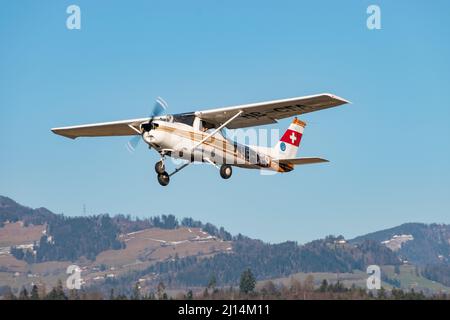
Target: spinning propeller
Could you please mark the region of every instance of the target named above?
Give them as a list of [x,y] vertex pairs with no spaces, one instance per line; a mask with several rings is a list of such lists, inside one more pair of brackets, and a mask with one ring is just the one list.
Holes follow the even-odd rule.
[[146,132],[150,131],[153,127],[152,128],[152,123],[155,117],[161,116],[166,110],[168,107],[168,105],[166,101],[160,97],[159,96],[156,100],[152,110],[149,116],[149,118],[150,118],[148,122],[141,125],[142,129],[141,131],[142,131],[141,135],[137,135],[130,139],[127,144],[127,148],[130,152],[134,152],[136,148],[141,140],[142,136],[143,133]]

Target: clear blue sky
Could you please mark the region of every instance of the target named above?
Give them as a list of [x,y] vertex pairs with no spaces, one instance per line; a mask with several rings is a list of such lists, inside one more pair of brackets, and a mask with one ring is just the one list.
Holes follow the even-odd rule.
[[[82,215],[84,203],[89,213],[124,213],[142,217],[160,214],[173,214],[180,218],[186,216],[223,226],[234,234],[240,233],[272,242],[291,240],[304,242],[330,234],[341,234],[350,237],[411,221],[450,223],[450,105],[448,95],[450,84],[450,3],[445,1],[180,1],[1,1],[0,13],[0,193],[32,207],[44,206],[69,215]],[[127,137],[70,140],[51,134],[50,127],[116,120],[147,116],[156,96],[165,97],[173,113],[311,94],[331,92],[352,101],[351,105],[302,116],[308,123],[299,156],[322,156],[332,160],[329,164],[299,167],[289,175],[261,176],[258,171],[235,170],[231,180],[223,181],[215,168],[207,165],[190,167],[176,176],[165,189],[157,184],[153,167],[158,155],[141,146],[133,155],[126,150]],[[382,30],[368,30],[366,9],[372,2],[381,6]],[[68,30],[65,25],[69,4],[81,6],[81,30]],[[290,120],[284,120],[278,126],[285,129]]]

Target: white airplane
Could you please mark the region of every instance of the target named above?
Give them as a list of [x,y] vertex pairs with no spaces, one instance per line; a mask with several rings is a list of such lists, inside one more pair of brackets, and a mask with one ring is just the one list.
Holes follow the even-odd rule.
[[[172,176],[193,162],[205,162],[211,164],[220,169],[221,178],[227,179],[231,176],[233,166],[244,168],[273,170],[279,172],[288,172],[293,170],[295,165],[299,165],[328,162],[324,159],[315,157],[303,158],[295,158],[302,138],[305,122],[295,118],[285,133],[274,147],[250,146],[228,139],[224,133],[224,128],[235,129],[277,123],[277,120],[346,104],[348,101],[332,94],[315,95],[228,107],[169,115],[162,115],[167,106],[166,102],[158,97],[151,116],[146,118],[56,128],[50,129],[56,134],[73,139],[80,137],[117,136],[136,135],[128,144],[130,148],[134,149],[141,138],[152,148],[157,151],[161,158],[155,165],[158,181],[163,186],[168,185]],[[177,168],[170,174],[166,172],[165,156],[187,160],[184,164]]]

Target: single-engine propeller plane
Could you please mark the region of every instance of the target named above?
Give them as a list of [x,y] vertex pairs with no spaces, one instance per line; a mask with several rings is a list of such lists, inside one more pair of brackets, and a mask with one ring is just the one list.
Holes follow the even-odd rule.
[[[250,146],[228,139],[224,133],[224,128],[235,129],[277,123],[277,120],[304,114],[349,103],[350,102],[332,94],[319,94],[308,96],[227,107],[169,115],[164,113],[167,108],[167,104],[162,98],[158,98],[150,116],[146,118],[56,128],[50,129],[56,134],[73,139],[80,137],[119,136],[135,136],[128,143],[129,149],[134,149],[139,141],[143,140],[160,155],[160,160],[155,165],[158,181],[162,186],[168,185],[172,176],[193,162],[202,162],[211,164],[220,169],[221,178],[228,179],[232,174],[232,167],[273,170],[279,172],[288,172],[293,170],[295,165],[299,165],[328,162],[328,160],[316,157],[296,158],[296,154],[299,147],[306,123],[295,117],[287,130],[274,147]],[[186,162],[169,174],[166,170],[165,157],[171,157],[185,160]]]

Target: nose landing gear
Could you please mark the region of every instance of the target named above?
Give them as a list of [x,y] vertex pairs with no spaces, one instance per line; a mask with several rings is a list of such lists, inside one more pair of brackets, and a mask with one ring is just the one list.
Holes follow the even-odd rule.
[[157,178],[160,185],[163,186],[167,186],[169,184],[170,180],[169,174],[168,173],[164,171],[163,173],[159,174],[158,174]]
[[161,160],[155,164],[155,170],[157,174],[163,174],[165,171],[165,165],[163,161],[164,160]]
[[162,186],[166,186],[168,185],[170,181],[170,177],[168,173],[165,170],[165,165],[163,159],[162,159],[155,164],[155,170],[157,174],[157,178],[160,185]]

